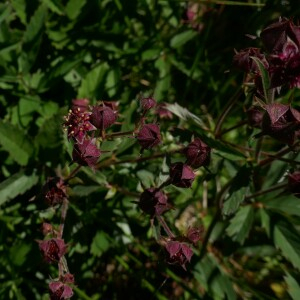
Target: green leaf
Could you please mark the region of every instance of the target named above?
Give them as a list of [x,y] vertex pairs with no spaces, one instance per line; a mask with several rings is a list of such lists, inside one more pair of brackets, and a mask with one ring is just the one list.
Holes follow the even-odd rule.
[[266,210],[262,208],[259,210],[260,214],[261,222],[262,226],[266,231],[267,234],[270,238],[271,232],[271,219],[269,215],[266,211]]
[[270,88],[270,81],[268,73],[264,66],[262,62],[259,58],[255,57],[251,57],[257,65],[261,74],[262,80],[263,89],[266,102],[268,103],[272,103],[273,101],[274,94],[272,93],[273,89]]
[[168,110],[177,116],[181,119],[185,121],[191,121],[198,125],[202,128],[205,129],[207,128],[205,124],[202,119],[192,113],[187,109],[183,107],[176,103],[172,104],[166,104],[166,109]]
[[251,228],[254,218],[254,210],[252,206],[250,205],[246,205],[248,206],[240,207],[239,209],[235,216],[230,220],[230,224],[227,228],[226,231],[228,235],[232,237],[233,240],[238,242],[242,245],[247,237]]
[[289,294],[293,300],[299,300],[300,298],[300,287],[298,282],[292,277],[290,273],[286,272],[286,276],[284,276],[284,278],[288,286],[288,288],[287,290]]
[[222,211],[224,215],[228,215],[232,214],[237,210],[239,206],[244,200],[246,195],[249,188],[249,185],[251,173],[251,167],[250,169],[247,165],[243,165],[237,173],[233,179],[231,185],[229,192],[229,195],[225,202],[223,206],[223,210]]
[[41,4],[36,10],[34,14],[31,18],[27,26],[23,36],[23,40],[22,53],[19,58],[19,62],[20,70],[25,73],[30,69],[36,58],[38,54],[39,47],[42,39],[43,31],[46,20],[47,11],[47,7],[45,5]]
[[106,251],[110,248],[110,246],[111,242],[110,242],[109,238],[106,233],[102,231],[98,231],[93,240],[91,246],[91,251],[90,249],[91,254],[95,255],[95,256],[99,257]]
[[16,197],[16,196],[24,194],[27,190],[31,189],[34,185],[36,185],[38,181],[38,177],[36,173],[34,171],[33,173],[29,175],[25,174],[25,171],[20,171],[7,179],[0,183],[0,194],[1,196],[0,201],[0,205],[2,205],[6,202]]
[[24,0],[11,0],[11,4],[17,15],[20,19],[23,24],[26,25],[27,21],[26,20],[26,1]]
[[242,202],[244,201],[247,189],[247,187],[243,187],[238,190],[232,192],[226,200],[224,204],[223,209],[222,211],[224,215],[230,215],[236,212]]
[[49,9],[55,13],[57,13],[59,15],[64,15],[64,8],[62,4],[57,0],[42,0],[44,4],[46,4]]
[[27,244],[20,241],[19,240],[16,244],[9,249],[9,254],[10,258],[14,265],[19,267],[23,265],[26,260],[26,257],[27,255],[30,251],[32,247],[32,244]]
[[93,98],[97,98],[96,91],[99,86],[105,84],[105,76],[106,76],[109,69],[109,67],[107,63],[102,63],[97,66],[93,69],[86,75],[84,80],[82,82],[80,87],[78,91],[78,98],[89,98],[89,99]]
[[8,151],[13,159],[18,163],[23,166],[25,166],[34,153],[34,149],[33,145],[31,141],[28,137],[28,135],[19,128],[9,123],[0,120],[0,142],[4,150]]
[[284,220],[280,220],[274,227],[273,232],[273,237],[275,246],[281,250],[283,255],[288,260],[292,263],[294,267],[300,270],[300,235],[291,224]]
[[275,210],[292,215],[300,216],[300,200],[294,196],[292,195],[285,195],[278,197],[267,200],[265,200],[262,198],[261,202],[263,203],[266,208]]
[[171,39],[170,44],[172,48],[178,48],[182,46],[192,39],[196,37],[198,34],[198,32],[194,30],[189,30],[184,32],[183,32],[176,35]]
[[86,0],[69,0],[66,6],[65,10],[67,15],[71,20],[75,20],[80,14],[83,7],[86,3]]

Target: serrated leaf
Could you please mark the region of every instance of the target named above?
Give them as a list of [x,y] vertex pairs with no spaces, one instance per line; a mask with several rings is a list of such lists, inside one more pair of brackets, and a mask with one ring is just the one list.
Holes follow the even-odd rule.
[[194,30],[187,30],[187,31],[180,33],[176,35],[171,39],[170,44],[172,48],[178,48],[182,46],[192,39],[198,35],[198,32]]
[[254,210],[252,206],[250,205],[246,205],[248,206],[240,207],[239,209],[234,217],[230,220],[230,224],[227,228],[226,231],[229,236],[232,237],[233,240],[238,242],[242,245],[247,237],[251,228],[253,222],[254,216]]
[[0,205],[2,205],[8,201],[16,197],[16,196],[24,194],[24,193],[35,185],[36,185],[38,181],[38,177],[36,173],[35,172],[29,175],[26,174],[25,171],[20,171],[9,178],[5,180],[0,183]]
[[286,276],[284,276],[285,282],[287,283],[288,287],[287,291],[293,300],[299,300],[300,298],[300,287],[298,282],[292,277],[290,273],[286,272]]
[[67,15],[71,20],[75,20],[80,14],[83,7],[86,3],[86,0],[69,0],[66,6],[65,10]]
[[8,151],[13,159],[18,163],[23,166],[24,166],[28,163],[29,159],[33,155],[34,151],[34,147],[31,141],[28,137],[28,135],[19,128],[9,123],[0,120],[0,143],[4,150]]
[[273,89],[270,89],[270,82],[269,75],[264,65],[260,59],[256,57],[251,57],[257,65],[258,68],[261,74],[262,80],[263,90],[265,99],[267,103],[271,103],[273,102],[273,98],[274,96],[272,92]]
[[273,238],[275,246],[280,249],[284,257],[292,263],[294,267],[300,270],[300,238],[299,234],[291,224],[286,221],[281,220],[274,226],[273,233]]
[[271,220],[269,215],[266,211],[265,209],[261,208],[259,212],[260,214],[261,222],[262,226],[266,231],[267,234],[270,238],[271,232]]

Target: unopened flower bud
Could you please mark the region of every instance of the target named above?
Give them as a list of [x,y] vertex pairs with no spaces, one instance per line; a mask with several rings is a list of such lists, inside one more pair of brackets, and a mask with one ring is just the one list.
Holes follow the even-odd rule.
[[146,111],[156,106],[156,101],[151,97],[147,98],[143,98],[141,101],[141,106],[144,111]]
[[171,206],[167,203],[168,198],[167,197],[163,192],[156,188],[151,188],[147,189],[141,194],[139,204],[138,204],[142,211],[152,216],[156,215],[160,215],[164,213],[165,211],[169,210]]
[[72,288],[68,285],[60,281],[53,281],[49,283],[50,300],[66,300],[72,297],[73,296],[73,292]]
[[184,270],[186,270],[186,266],[185,266],[187,262],[190,262],[193,252],[191,248],[186,244],[182,242],[172,240],[172,241],[167,242],[166,247],[166,248],[168,255],[167,262],[171,264],[177,264],[183,267]]
[[101,130],[104,130],[115,123],[117,116],[116,112],[111,108],[109,106],[99,105],[94,107],[93,107],[91,116],[90,117],[90,122],[97,128]]
[[90,139],[92,140],[87,139],[89,140],[84,140],[82,144],[75,144],[74,147],[72,154],[73,161],[83,166],[88,166],[94,169],[101,154],[101,152],[97,147],[95,144],[95,139]]
[[191,187],[192,184],[195,178],[195,175],[191,167],[181,162],[179,162],[171,164],[170,169],[170,183],[178,187],[187,188]]
[[195,138],[184,150],[185,155],[187,159],[185,163],[194,168],[198,168],[202,166],[206,166],[210,163],[210,158],[211,148],[198,138]]
[[156,124],[146,124],[141,128],[137,136],[137,139],[142,148],[142,152],[144,149],[148,149],[152,148],[157,145],[161,142],[161,136],[159,126]]
[[42,189],[42,197],[45,199],[46,203],[50,206],[54,206],[63,202],[63,200],[67,198],[66,187],[65,183],[61,178],[57,177],[49,177],[46,182]]
[[266,105],[266,111],[263,118],[262,127],[262,133],[270,136],[282,142],[287,144],[292,145],[299,133],[300,123],[300,112],[293,108],[288,105],[277,103],[272,104]]

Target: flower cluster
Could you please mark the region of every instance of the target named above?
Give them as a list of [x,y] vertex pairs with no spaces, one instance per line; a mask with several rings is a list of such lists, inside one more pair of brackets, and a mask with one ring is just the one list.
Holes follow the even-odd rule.
[[188,232],[186,237],[176,237],[163,219],[162,215],[174,206],[169,202],[167,194],[162,191],[163,188],[169,185],[173,185],[180,188],[190,188],[196,176],[194,172],[193,168],[198,168],[204,166],[208,166],[210,159],[211,148],[207,145],[199,138],[194,138],[189,144],[180,151],[184,155],[186,160],[185,163],[179,162],[171,163],[169,170],[169,176],[167,180],[157,188],[153,187],[144,190],[140,197],[138,204],[140,209],[145,213],[151,216],[152,219],[156,218],[164,229],[168,236],[165,240],[167,241],[165,244],[165,248],[167,255],[166,261],[171,264],[178,264],[186,270],[186,263],[190,262],[193,252],[190,245],[196,244],[201,238],[202,233],[198,228],[191,228]]
[[[263,30],[260,35],[261,40],[267,52],[257,48],[248,48],[236,53],[233,60],[235,65],[247,73],[245,85],[253,87],[254,95],[254,105],[247,110],[248,124],[253,127],[261,129],[261,135],[267,135],[281,142],[292,146],[299,136],[300,130],[300,112],[289,104],[278,103],[274,101],[274,97],[281,92],[282,87],[291,88],[300,86],[300,26],[295,25],[292,21],[282,17],[279,21],[272,24]],[[269,86],[266,86],[266,75],[269,79]],[[265,69],[265,74],[262,74],[262,68]]]

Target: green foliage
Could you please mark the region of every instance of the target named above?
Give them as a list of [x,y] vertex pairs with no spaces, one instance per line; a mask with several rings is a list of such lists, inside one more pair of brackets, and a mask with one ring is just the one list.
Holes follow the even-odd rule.
[[[283,145],[268,138],[260,139],[254,138],[259,132],[245,124],[245,111],[252,102],[252,90],[246,90],[247,98],[238,91],[243,83],[242,75],[232,68],[233,49],[244,49],[251,43],[244,39],[244,33],[255,34],[278,16],[299,16],[299,6],[290,1],[225,1],[207,1],[193,2],[198,8],[195,20],[191,23],[183,16],[192,2],[151,0],[135,1],[108,0],[102,1],[72,0],[9,0],[0,3],[0,250],[0,299],[48,299],[47,286],[49,279],[57,276],[56,266],[48,266],[43,261],[36,241],[44,239],[40,228],[43,222],[50,222],[57,229],[60,223],[59,208],[48,208],[41,196],[42,187],[48,177],[60,176],[69,179],[67,190],[70,200],[65,226],[64,237],[68,244],[67,262],[71,273],[75,275],[74,299],[289,299],[300,299],[299,276],[300,263],[299,200],[286,189],[287,173],[298,169],[298,148],[280,155]],[[163,216],[177,236],[186,236],[188,227],[199,226],[205,230],[201,242],[194,245],[194,255],[186,270],[166,262],[164,229],[140,210],[137,204],[140,194],[146,187],[159,186],[168,179],[170,163],[184,160],[180,151],[194,137],[199,137],[212,148],[210,165],[196,170],[197,177],[190,190],[167,185],[166,190],[174,208]],[[75,165],[72,161],[72,142],[67,140],[62,124],[73,99],[88,98],[92,106],[101,100],[118,101],[118,120],[107,133],[129,131],[125,136],[99,141],[102,153],[95,171],[84,167],[74,175]],[[152,95],[158,103],[167,102],[166,107],[173,115],[172,119],[161,118],[154,110],[144,121],[159,123],[163,141],[157,148],[141,153],[134,134],[141,111],[139,100]],[[273,100],[268,75],[261,61],[253,57],[262,75],[264,99],[270,104]],[[284,99],[285,104],[291,100],[299,107],[299,91],[295,90]]]

